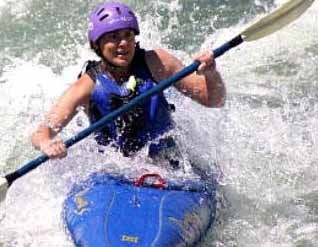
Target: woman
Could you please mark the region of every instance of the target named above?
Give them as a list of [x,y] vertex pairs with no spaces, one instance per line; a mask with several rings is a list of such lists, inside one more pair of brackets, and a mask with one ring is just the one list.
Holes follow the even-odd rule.
[[[136,43],[135,38],[140,32],[137,20],[131,9],[122,3],[106,3],[98,7],[90,16],[88,35],[91,47],[101,59],[101,61],[88,62],[85,72],[81,74],[78,80],[68,88],[50,112],[46,122],[41,124],[32,137],[33,145],[48,155],[51,159],[66,157],[67,151],[62,140],[56,137],[59,132],[72,118],[75,114],[78,106],[84,106],[91,122],[95,122],[108,113],[124,104],[137,95],[147,90],[162,80],[170,76],[183,68],[182,62],[167,52],[161,49],[145,51]],[[173,124],[170,114],[172,107],[167,102],[164,95],[160,93],[141,103],[132,110],[112,122],[96,133],[96,141],[102,145],[112,145],[120,150],[125,156],[129,156],[141,149],[145,145],[173,128]],[[214,57],[212,52],[204,52],[193,59],[202,62],[197,72],[186,77],[175,84],[176,88],[182,93],[203,105],[209,107],[220,107],[224,106],[225,92],[224,83],[216,70]],[[161,149],[170,145],[172,140],[159,140],[156,144],[150,145],[150,155],[155,154]]]

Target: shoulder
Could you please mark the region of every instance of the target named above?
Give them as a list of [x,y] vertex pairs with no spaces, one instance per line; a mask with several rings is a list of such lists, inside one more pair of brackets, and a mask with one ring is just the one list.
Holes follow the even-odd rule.
[[88,60],[90,61],[85,62],[79,75],[78,78],[79,79],[85,74],[87,74],[94,82],[96,79],[96,75],[102,71],[102,62],[100,61],[94,61]]
[[89,88],[93,86],[94,86],[94,82],[88,73],[84,73],[74,84],[73,82],[73,86],[83,87],[87,87]]
[[94,89],[95,85],[94,81],[91,78],[87,73],[85,73],[76,81],[70,86],[64,95],[65,97],[69,98],[73,98],[73,99],[82,103],[87,102],[87,101],[90,97]]
[[182,63],[174,56],[167,51],[163,49],[154,49],[156,50],[152,50],[146,51],[145,56],[145,60],[149,68],[155,79],[159,81],[164,79],[170,76],[181,68],[182,68]]

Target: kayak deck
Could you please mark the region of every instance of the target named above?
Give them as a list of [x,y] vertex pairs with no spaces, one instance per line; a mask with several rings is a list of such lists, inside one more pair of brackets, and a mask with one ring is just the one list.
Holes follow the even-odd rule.
[[191,246],[200,240],[214,220],[215,214],[215,186],[207,188],[207,186],[191,182],[180,185],[170,185],[160,189],[147,185],[136,187],[134,183],[122,177],[116,177],[105,174],[92,174],[89,179],[80,184],[73,187],[64,204],[64,218],[66,226],[76,246],[104,247],[109,246],[119,247],[124,246],[153,247],[174,246]]

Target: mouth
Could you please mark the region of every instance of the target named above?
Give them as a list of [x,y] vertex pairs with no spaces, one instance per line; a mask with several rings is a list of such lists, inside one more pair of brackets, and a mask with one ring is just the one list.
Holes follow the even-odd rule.
[[116,56],[120,57],[124,57],[128,55],[129,54],[128,51],[119,50],[116,52]]

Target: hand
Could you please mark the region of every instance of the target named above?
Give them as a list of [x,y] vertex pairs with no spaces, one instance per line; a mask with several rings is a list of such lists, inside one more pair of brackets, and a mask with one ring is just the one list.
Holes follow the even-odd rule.
[[46,140],[40,143],[40,150],[44,153],[49,156],[50,159],[61,159],[67,156],[67,150],[65,145],[62,139],[60,138],[55,138],[51,140]]
[[192,58],[196,61],[202,62],[201,63],[199,67],[198,66],[197,74],[202,75],[214,74],[216,71],[216,64],[213,53],[212,51],[206,51],[201,53],[200,53]]

